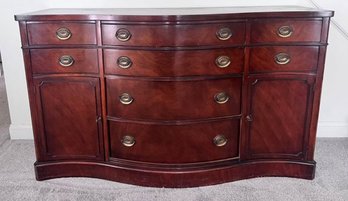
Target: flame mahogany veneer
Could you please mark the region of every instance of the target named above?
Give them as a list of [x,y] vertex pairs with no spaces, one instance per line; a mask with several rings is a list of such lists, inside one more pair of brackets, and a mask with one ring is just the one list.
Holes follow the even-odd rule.
[[217,184],[242,179],[265,176],[280,176],[313,179],[315,171],[314,150],[329,24],[332,11],[298,7],[236,7],[231,8],[161,9],[53,9],[15,16],[19,22],[29,95],[36,151],[35,171],[37,180],[42,180],[63,177],[92,177],[145,186],[166,187],[188,187]]

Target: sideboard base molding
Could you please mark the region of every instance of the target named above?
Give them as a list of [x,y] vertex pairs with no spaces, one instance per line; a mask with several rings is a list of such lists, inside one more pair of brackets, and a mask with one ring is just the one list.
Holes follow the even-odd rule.
[[132,168],[117,166],[106,163],[71,161],[67,162],[55,162],[35,163],[36,180],[44,180],[65,177],[91,177],[144,186],[159,187],[172,187],[176,188],[185,187],[191,187],[211,185],[250,178],[272,176],[293,177],[307,179],[313,179],[316,165],[315,161],[310,162],[278,161],[254,161],[214,168],[190,171],[177,170],[169,171],[148,170]]

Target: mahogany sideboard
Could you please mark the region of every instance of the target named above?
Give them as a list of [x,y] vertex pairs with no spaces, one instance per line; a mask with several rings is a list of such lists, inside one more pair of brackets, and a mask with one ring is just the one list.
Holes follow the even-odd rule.
[[92,177],[145,186],[166,187],[187,187],[209,185],[262,176],[280,176],[313,179],[315,171],[314,150],[330,17],[334,16],[333,11],[299,7],[236,7],[229,8],[143,9],[52,9],[14,16],[19,22],[29,96],[37,159],[35,163],[36,179],[41,180],[62,177]]

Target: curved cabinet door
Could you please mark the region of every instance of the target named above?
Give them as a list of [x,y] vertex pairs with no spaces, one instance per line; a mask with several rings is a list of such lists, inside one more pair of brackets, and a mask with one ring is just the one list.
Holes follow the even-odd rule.
[[38,142],[41,149],[39,158],[46,160],[71,159],[103,159],[102,128],[100,118],[101,114],[99,80],[98,78],[86,78],[70,77],[68,78],[42,78],[34,80],[37,109],[39,118],[38,125]]
[[249,106],[248,113],[246,120],[249,132],[247,136],[248,140],[248,151],[249,158],[294,158],[301,159],[305,157],[306,144],[308,143],[309,118],[311,110],[313,95],[313,90],[312,90],[314,79],[313,77],[299,76],[287,76],[257,76],[249,78]]

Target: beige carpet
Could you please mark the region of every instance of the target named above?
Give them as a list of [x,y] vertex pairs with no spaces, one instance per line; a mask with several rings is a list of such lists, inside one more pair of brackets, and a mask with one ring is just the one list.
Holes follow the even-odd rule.
[[317,167],[317,174],[315,179],[311,181],[307,180],[288,178],[262,178],[250,179],[212,186],[195,188],[177,189],[151,188],[134,186],[97,179],[83,178],[69,178],[48,180],[39,182],[35,180],[33,168],[33,163],[35,159],[34,152],[33,142],[28,140],[12,141],[7,141],[0,149],[0,200],[3,201],[11,200],[15,201],[26,200],[73,200],[90,201],[94,200],[101,201],[106,200],[129,201],[133,200],[138,201],[153,201],[157,200],[170,201],[217,201],[250,200],[280,201],[284,200],[293,201],[301,200],[305,201],[309,200],[318,201],[333,201],[348,200],[348,139],[319,139],[316,153]]

